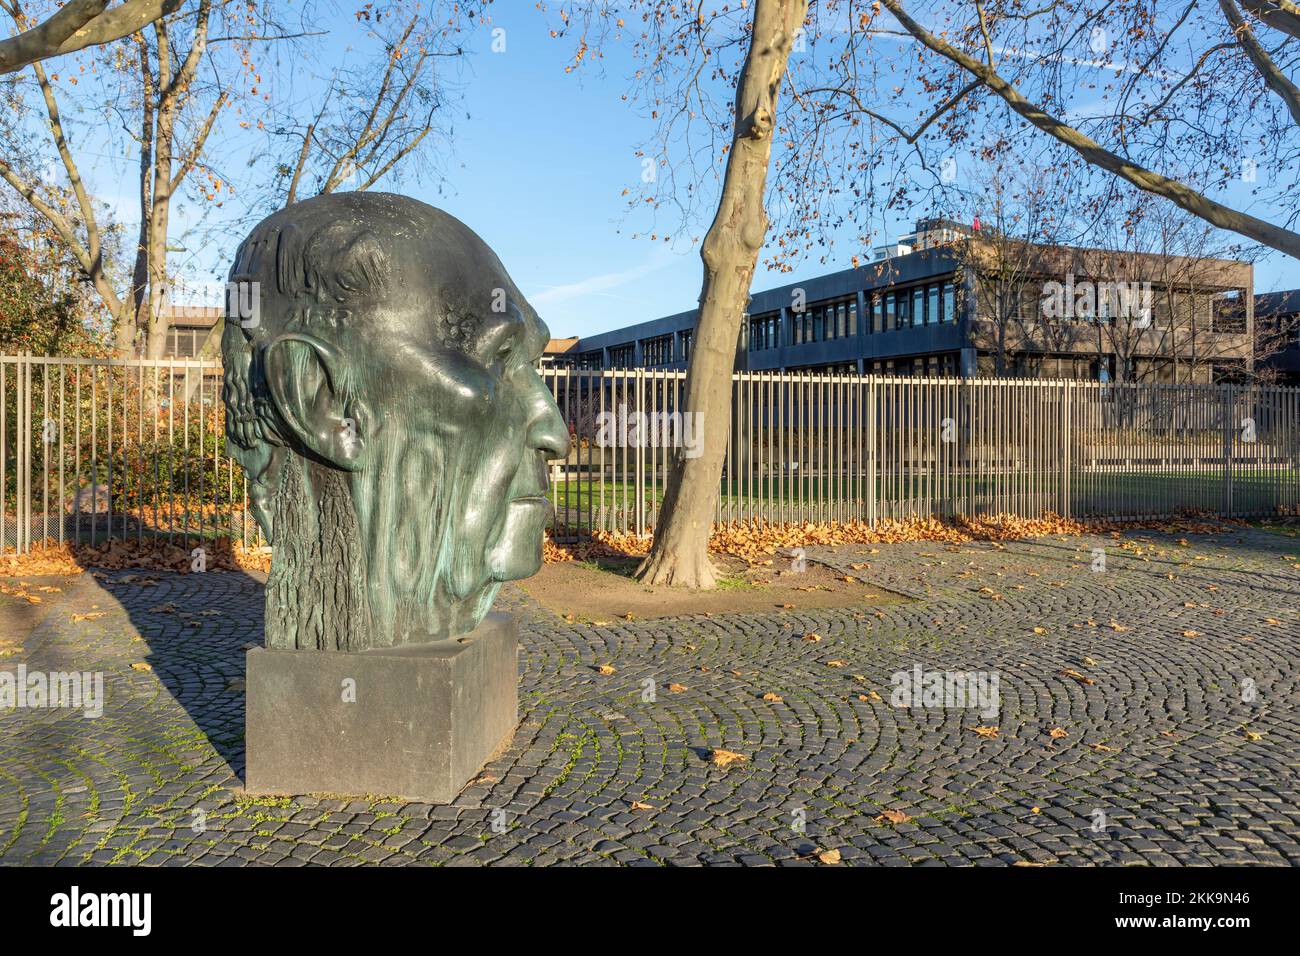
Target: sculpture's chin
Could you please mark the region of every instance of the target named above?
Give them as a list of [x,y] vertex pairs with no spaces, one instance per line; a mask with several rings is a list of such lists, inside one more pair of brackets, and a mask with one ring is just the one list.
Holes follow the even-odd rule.
[[492,579],[498,581],[516,580],[529,577],[538,571],[542,563],[542,550],[544,530],[553,512],[550,502],[542,497],[517,498],[509,504],[505,521],[500,537],[491,552],[489,560]]

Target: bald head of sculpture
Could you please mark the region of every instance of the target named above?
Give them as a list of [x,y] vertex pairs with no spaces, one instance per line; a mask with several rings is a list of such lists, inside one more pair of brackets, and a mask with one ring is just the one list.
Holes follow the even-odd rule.
[[250,474],[252,510],[274,546],[266,603],[268,646],[359,650],[441,639],[472,629],[487,611],[502,581],[526,577],[540,567],[543,529],[549,517],[546,460],[568,454],[569,433],[535,367],[549,333],[484,241],[454,217],[414,199],[377,192],[319,196],[279,211],[258,225],[239,248],[232,270],[223,340],[228,436],[235,456]]

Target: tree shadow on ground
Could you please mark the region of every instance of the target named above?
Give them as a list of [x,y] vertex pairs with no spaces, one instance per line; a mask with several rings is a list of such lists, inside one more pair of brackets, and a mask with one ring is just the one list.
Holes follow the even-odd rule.
[[[102,640],[114,655],[130,655],[121,668],[149,669],[236,777],[244,778],[245,664],[247,649],[264,644],[264,573],[239,569],[224,560],[222,566],[201,572],[177,569],[174,549],[159,553],[164,557],[153,561],[146,547],[129,556],[117,555],[110,567],[96,562],[96,553],[66,549],[84,569],[85,589],[78,600],[89,609],[102,593],[121,608],[132,629],[124,645],[122,635],[109,631]],[[106,706],[114,706],[110,688]],[[111,605],[100,601],[100,607],[111,611]]]

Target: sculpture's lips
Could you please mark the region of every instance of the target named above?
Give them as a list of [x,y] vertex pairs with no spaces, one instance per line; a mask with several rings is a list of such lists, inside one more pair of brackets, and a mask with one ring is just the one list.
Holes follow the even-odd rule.
[[548,515],[552,509],[552,505],[548,498],[539,495],[537,496],[522,496],[514,498],[509,502],[511,507],[518,506],[530,510],[536,510]]

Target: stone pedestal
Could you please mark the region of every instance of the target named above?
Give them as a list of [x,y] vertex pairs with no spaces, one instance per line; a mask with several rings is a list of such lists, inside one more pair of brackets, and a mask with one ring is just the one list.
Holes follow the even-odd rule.
[[517,724],[517,632],[513,616],[492,613],[471,633],[436,643],[352,653],[254,649],[247,654],[246,789],[251,794],[297,794],[384,795],[431,803],[449,803],[511,737]]

